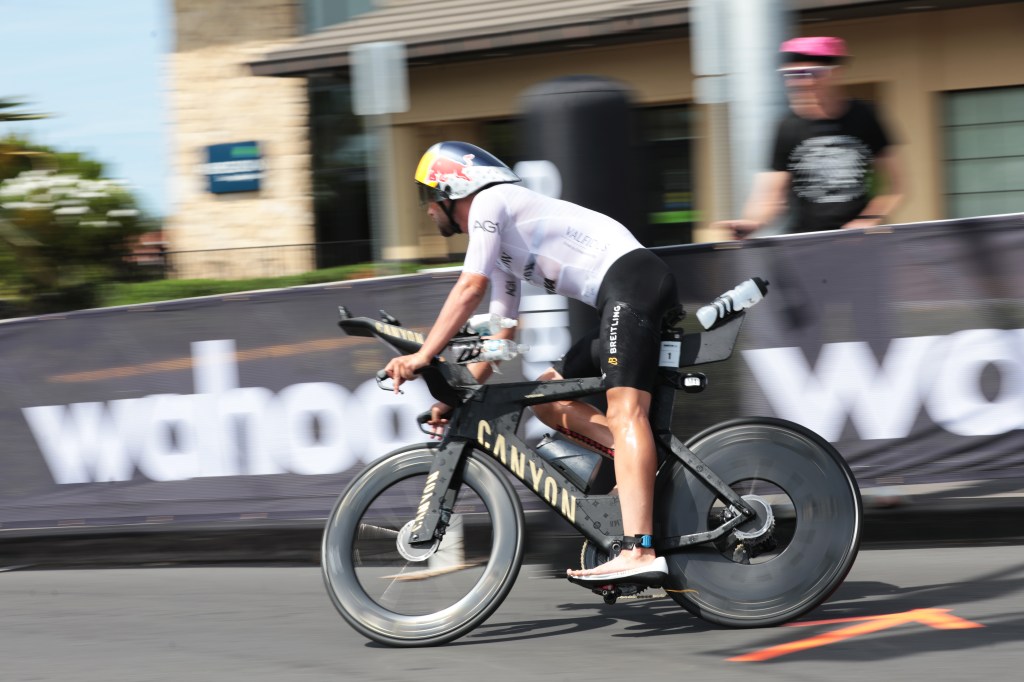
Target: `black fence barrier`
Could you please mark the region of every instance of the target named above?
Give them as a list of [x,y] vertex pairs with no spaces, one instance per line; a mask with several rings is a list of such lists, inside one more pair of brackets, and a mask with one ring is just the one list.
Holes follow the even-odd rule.
[[[412,329],[427,332],[458,273],[445,271],[12,320],[0,325],[0,535],[186,528],[234,523],[306,528],[324,518],[344,484],[367,463],[400,445],[423,440],[413,418],[432,402],[422,382],[412,382],[402,397],[378,389],[372,378],[391,353],[374,339],[344,336],[335,325],[338,304],[357,314],[376,316],[382,307]],[[1000,479],[1024,476],[1024,273],[1024,215],[1006,216],[658,249],[676,273],[689,311],[755,274],[771,281],[769,296],[748,316],[734,357],[707,369],[711,387],[701,396],[679,395],[675,425],[683,438],[720,419],[760,413],[803,423],[836,444],[864,486]],[[520,339],[532,348],[521,360],[504,367],[500,380],[532,379],[569,346],[567,303],[558,296],[524,296]],[[533,421],[525,428],[530,439],[542,431]],[[529,510],[543,507],[523,492]]]
[[[1024,254],[1024,216],[1016,215],[759,239],[741,245],[702,245],[663,252],[680,279],[680,290],[702,301],[754,273],[772,282],[769,297],[747,318],[739,351],[722,367],[731,411],[776,416],[804,424],[835,444],[864,485],[929,483],[1024,476],[1024,274],[1019,265]],[[719,405],[708,414],[697,414],[694,425],[724,417]]]

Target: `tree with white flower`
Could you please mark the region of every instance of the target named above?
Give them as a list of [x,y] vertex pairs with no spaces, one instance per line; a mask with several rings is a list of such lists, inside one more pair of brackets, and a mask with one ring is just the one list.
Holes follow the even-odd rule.
[[28,170],[0,182],[0,297],[15,297],[28,304],[28,313],[50,312],[95,306],[97,289],[100,284],[120,278],[130,266],[127,258],[134,239],[147,229],[147,221],[138,209],[132,193],[124,183],[114,180],[84,177],[77,173],[54,170]]

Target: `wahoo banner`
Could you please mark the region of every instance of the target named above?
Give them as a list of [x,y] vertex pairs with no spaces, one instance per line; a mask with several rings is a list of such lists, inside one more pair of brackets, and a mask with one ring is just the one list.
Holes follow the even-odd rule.
[[[771,281],[767,297],[747,316],[736,353],[728,362],[708,368],[710,387],[703,396],[681,398],[676,410],[677,429],[684,431],[725,418],[729,412],[775,416],[803,424],[833,442],[849,463],[863,486],[976,480],[1024,476],[1024,270],[1024,215],[1013,215],[858,230],[848,230],[756,239],[725,250],[719,245],[696,245],[664,252],[687,296],[699,291],[703,300],[752,275]],[[710,397],[713,409],[705,412],[704,395]]]
[[[0,531],[47,532],[69,526],[108,527],[263,519],[281,523],[324,518],[343,487],[361,468],[394,448],[425,440],[414,419],[433,402],[422,382],[407,383],[401,395],[379,389],[373,377],[393,353],[376,339],[345,336],[336,326],[338,304],[372,318],[383,308],[414,332],[427,333],[458,273],[444,272],[90,311],[0,322]],[[674,429],[683,439],[723,419],[748,415],[776,416],[803,424],[836,444],[863,486],[1024,477],[1024,272],[1024,216],[1015,216],[764,238],[736,244],[689,245],[656,250],[676,272],[681,297],[689,313],[744,280],[757,275],[770,282],[767,297],[748,314],[733,358],[704,368],[711,382],[702,394],[678,393]],[[521,359],[503,366],[497,381],[534,379],[570,346],[568,301],[529,286],[523,298],[518,340],[531,348]],[[522,437],[536,439],[544,427],[528,419]],[[685,320],[686,334],[700,330],[695,319]]]
[[[346,336],[337,326],[339,304],[356,314],[377,318],[383,308],[410,329],[426,333],[458,273],[436,273],[91,311],[1,322],[0,336],[0,530],[43,531],[71,526],[108,527],[129,524],[204,523],[255,519],[281,522],[324,517],[348,480],[363,467],[394,448],[426,440],[414,418],[434,402],[423,382],[408,382],[399,396],[378,386],[373,377],[394,353],[377,339]],[[505,368],[497,380],[533,379],[569,348],[567,300],[538,291],[524,295],[521,336],[531,350]]]

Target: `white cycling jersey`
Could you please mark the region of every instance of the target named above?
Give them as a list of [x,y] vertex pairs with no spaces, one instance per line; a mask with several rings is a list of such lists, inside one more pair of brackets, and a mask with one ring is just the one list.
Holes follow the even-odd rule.
[[499,184],[481,191],[474,197],[468,220],[469,243],[463,271],[481,274],[489,278],[491,285],[490,313],[512,318],[517,317],[521,292],[520,281],[527,281],[554,293],[571,297],[594,307],[601,282],[610,266],[624,254],[643,247],[626,227],[608,216],[565,201],[554,199],[515,184]]

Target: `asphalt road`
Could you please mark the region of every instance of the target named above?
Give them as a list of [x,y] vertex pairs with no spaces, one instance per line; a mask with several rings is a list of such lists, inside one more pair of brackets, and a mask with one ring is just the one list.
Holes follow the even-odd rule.
[[12,571],[0,573],[0,677],[4,682],[73,680],[81,682],[215,681],[220,682],[376,680],[457,681],[592,680],[927,680],[931,682],[1017,678],[1024,661],[1024,545],[863,551],[845,584],[829,601],[797,625],[757,630],[730,630],[707,626],[664,597],[621,601],[611,607],[539,565],[525,566],[514,590],[495,615],[470,635],[450,645],[431,649],[387,649],[360,638],[335,612],[324,591],[318,569],[307,567],[205,567],[92,570]]

